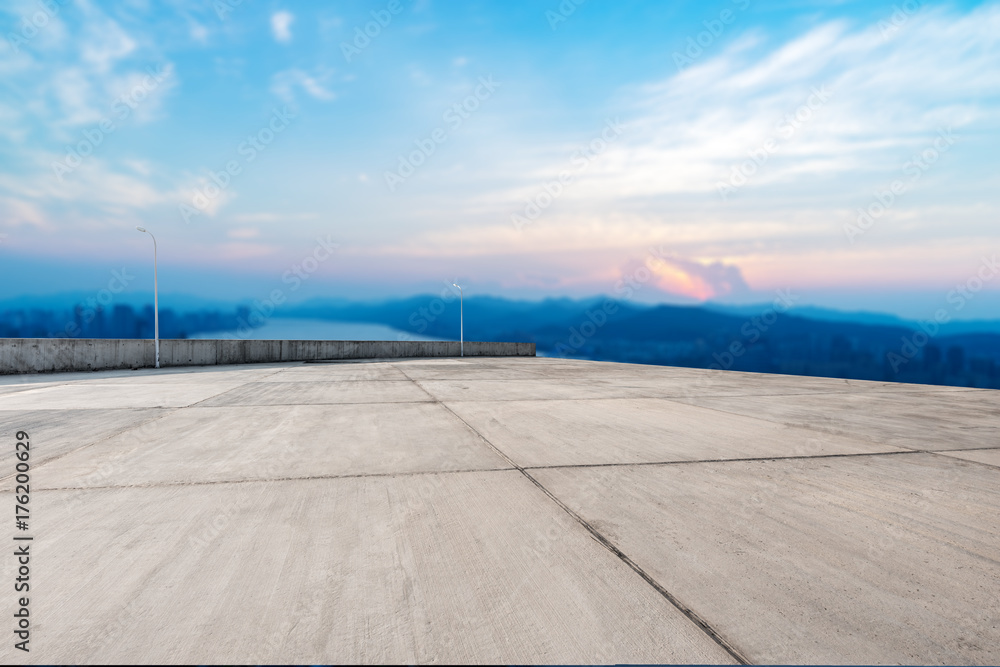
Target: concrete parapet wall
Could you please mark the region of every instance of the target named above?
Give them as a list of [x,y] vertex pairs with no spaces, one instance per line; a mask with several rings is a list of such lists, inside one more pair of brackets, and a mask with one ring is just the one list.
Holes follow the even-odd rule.
[[[354,359],[436,357],[459,357],[461,349],[459,342],[376,341],[227,340],[160,340],[160,367],[194,366]],[[155,348],[153,340],[115,339],[13,339],[0,339],[0,374],[126,369],[155,367]],[[465,356],[536,356],[534,343],[467,342],[464,346]]]

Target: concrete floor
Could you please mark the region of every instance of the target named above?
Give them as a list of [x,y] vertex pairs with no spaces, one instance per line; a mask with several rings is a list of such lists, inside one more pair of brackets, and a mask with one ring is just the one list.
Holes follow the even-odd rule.
[[[6,445],[0,485],[13,506],[14,433],[31,434],[31,654],[14,650],[12,634],[0,647],[2,662],[71,663],[583,662],[1000,664],[1000,395],[997,391],[764,375],[537,358],[477,358],[246,366],[0,377],[0,437]],[[0,604],[11,619],[17,599],[9,582]],[[4,582],[17,576],[10,553],[0,563]]]

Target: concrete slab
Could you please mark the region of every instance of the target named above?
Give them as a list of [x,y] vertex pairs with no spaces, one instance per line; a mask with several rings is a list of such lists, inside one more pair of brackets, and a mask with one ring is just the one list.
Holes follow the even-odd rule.
[[447,403],[452,410],[522,467],[565,465],[584,465],[829,455],[904,451],[896,447],[798,428],[660,399],[632,399],[628,400],[468,402]]
[[370,381],[407,381],[408,379],[400,370],[388,363],[346,363],[344,364],[326,364],[320,365],[308,364],[287,369],[258,379],[259,382],[321,382]]
[[109,407],[126,408],[182,407],[198,403],[233,388],[233,383],[214,384],[210,383],[186,384],[86,383],[73,383],[50,386],[28,391],[0,395],[0,411],[46,409],[51,410],[100,409]]
[[[32,654],[0,644],[0,659],[6,662],[391,662],[727,662],[738,657],[757,662],[997,664],[1000,544],[998,467],[992,466],[1000,392],[866,383],[536,358],[469,358],[220,367],[0,377],[0,434],[10,444],[17,429],[32,434]],[[14,448],[4,447],[0,491],[10,492]],[[0,557],[1,577],[12,582],[17,562]],[[942,444],[950,451],[930,454],[908,448]]]
[[50,383],[42,384],[37,384],[4,385],[0,387],[0,395],[5,394],[9,394],[19,392],[35,390],[54,385]]
[[991,391],[972,388],[926,385],[761,373],[752,373],[624,363],[579,361],[550,358],[539,358],[534,366],[536,372],[547,378],[580,377],[594,382],[614,384],[634,379],[653,381],[645,384],[655,388],[659,385],[699,392],[716,392],[720,395],[753,395],[756,391],[768,394],[793,393],[839,393],[866,390],[895,392],[906,391]]
[[265,376],[279,370],[302,365],[302,361],[285,363],[199,366],[155,369],[149,368],[96,371],[62,372],[51,372],[31,374],[0,375],[0,386],[23,384],[59,384],[85,382],[112,383],[121,380],[128,382],[141,381],[159,382],[173,379],[187,383],[196,382],[202,379],[219,378],[240,374],[244,383],[251,377]]
[[534,470],[536,478],[722,634],[753,662],[788,664],[998,664],[1000,654],[1000,471],[932,454],[914,453],[904,455],[684,465]]
[[871,392],[794,396],[784,396],[781,400],[765,397],[715,398],[702,397],[675,399],[694,405],[712,408],[721,412],[751,416],[819,431],[841,434],[869,441],[922,450],[967,449],[990,446],[1000,442],[1000,391],[955,392],[910,391],[905,393],[889,394]]
[[510,468],[509,464],[492,450],[474,432],[441,405],[429,403],[389,404],[376,403],[355,405],[317,405],[230,407],[201,407],[175,412],[155,421],[139,433],[126,432],[76,454],[70,454],[37,470],[35,484],[40,488],[84,488],[94,486],[92,479],[101,478],[100,486],[129,486],[170,483],[186,484],[267,479],[282,479]]
[[30,655],[14,651],[9,640],[0,647],[3,662],[74,663],[381,663],[666,662],[731,664],[729,655],[516,472],[488,473],[202,486],[195,495],[185,487],[95,490],[82,497],[63,491],[37,493],[38,512],[50,522],[44,547],[36,553],[37,584],[32,588],[39,644]]
[[614,398],[641,397],[643,392],[634,389],[602,386],[580,381],[553,379],[547,381],[539,378],[525,379],[521,378],[491,379],[486,380],[469,378],[458,380],[418,380],[419,384],[425,391],[438,400],[450,402],[467,401],[540,401],[564,399],[575,400]]
[[[581,366],[579,362],[559,360],[522,360],[537,362],[532,364],[507,364],[507,359],[482,364],[468,361],[446,366],[424,365],[405,370],[408,377],[438,391],[442,400],[463,400],[456,393],[478,387],[484,392],[482,400],[524,400],[536,398],[539,392],[536,386],[570,386],[574,389],[561,389],[565,398],[596,396],[650,397],[743,396],[819,394],[826,393],[856,393],[863,391],[896,393],[914,391],[961,392],[984,391],[970,388],[908,385],[893,383],[721,371],[599,362],[589,362],[592,366]],[[477,382],[503,382],[515,380],[509,387],[499,384],[478,386]]]
[[[506,363],[518,358],[490,359],[444,360],[449,363],[432,363],[436,360],[426,360],[393,362],[395,366],[409,378],[416,381],[431,380],[462,380],[469,379],[492,380],[517,379],[538,379],[539,376],[535,373],[536,367],[530,364]],[[530,361],[535,359],[524,358],[517,361]]]
[[442,366],[465,367],[472,365],[476,365],[480,362],[489,364],[492,360],[488,359],[466,359],[444,358],[415,358],[413,359],[395,359],[390,361],[396,366],[402,369],[413,367],[433,367]]
[[[126,431],[133,430],[140,434],[151,428],[142,426],[167,414],[170,410],[151,409],[62,410],[0,410],[0,442],[14,442],[17,431],[25,431],[35,440],[31,452],[31,464],[36,467],[48,461]],[[9,478],[15,473],[12,469],[0,470],[0,479]]]
[[675,369],[667,367],[652,367],[658,370],[640,374],[630,371],[618,371],[599,374],[593,378],[598,384],[619,387],[630,387],[646,391],[646,396],[665,397],[726,396],[772,396],[812,394],[854,394],[870,392],[898,394],[902,392],[973,392],[982,390],[959,387],[947,387],[814,377],[803,377],[758,373],[737,373],[726,371],[707,371],[696,369]]
[[433,400],[429,395],[412,382],[355,380],[351,381],[325,381],[321,379],[313,382],[259,382],[249,383],[215,396],[204,402],[203,406],[296,405],[424,402]]
[[990,449],[955,451],[942,451],[941,454],[958,458],[964,460],[978,462],[983,464],[990,465],[1000,468],[1000,449],[994,448]]

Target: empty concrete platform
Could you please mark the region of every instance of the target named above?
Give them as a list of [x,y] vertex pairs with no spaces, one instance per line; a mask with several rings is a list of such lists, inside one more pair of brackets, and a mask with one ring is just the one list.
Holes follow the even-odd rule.
[[[5,451],[0,481],[13,515],[15,432],[31,434],[30,531],[17,531],[11,516],[6,537],[31,535],[31,653],[17,651],[11,633],[0,649],[3,663],[302,663],[355,662],[1000,664],[1000,392],[536,358],[477,358],[262,365],[0,377],[0,433]],[[7,619],[15,612],[16,558],[2,558]]]

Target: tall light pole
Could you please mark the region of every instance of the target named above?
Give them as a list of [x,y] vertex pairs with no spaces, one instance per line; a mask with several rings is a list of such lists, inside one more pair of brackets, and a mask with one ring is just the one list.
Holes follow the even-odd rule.
[[464,294],[461,286],[453,282],[453,286],[454,286],[460,289],[460,334],[461,356],[464,357]]
[[144,228],[138,225],[136,229],[141,232],[149,234],[153,240],[154,246],[154,328],[155,350],[155,368],[160,369],[159,339],[158,328],[158,301],[157,256],[157,246],[155,236]]

